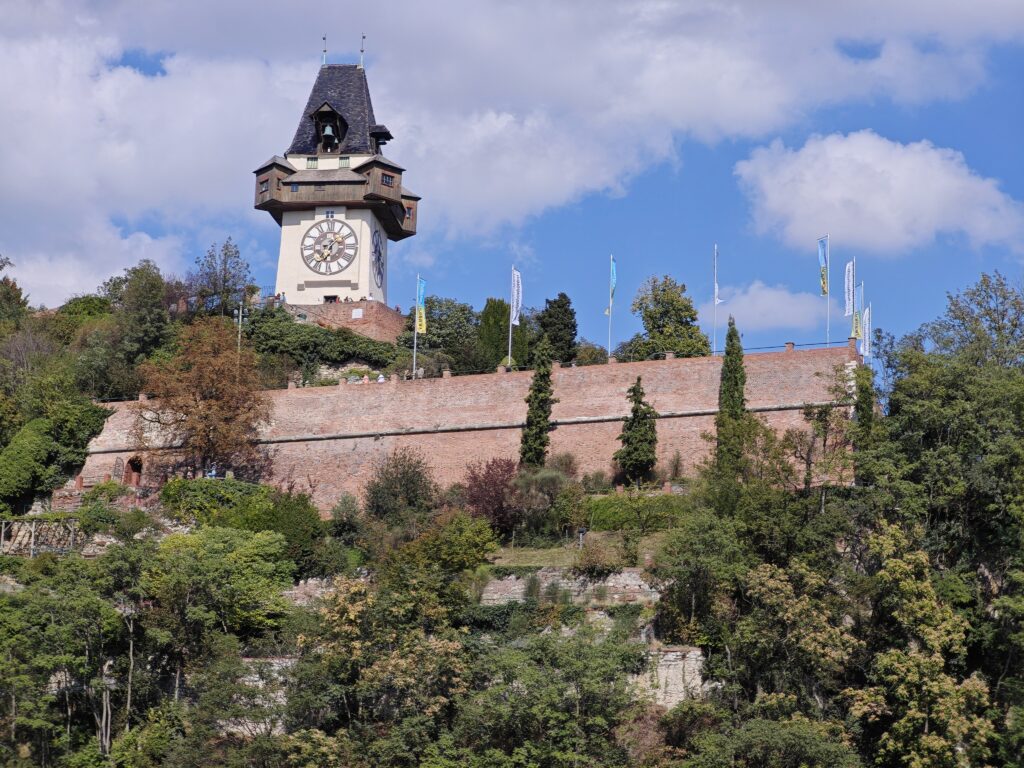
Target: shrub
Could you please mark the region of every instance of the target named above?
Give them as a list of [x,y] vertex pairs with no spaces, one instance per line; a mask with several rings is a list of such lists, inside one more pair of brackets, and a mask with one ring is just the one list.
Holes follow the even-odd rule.
[[567,482],[567,478],[560,471],[547,467],[536,469],[527,469],[521,472],[516,482],[518,495],[523,512],[523,524],[528,531],[535,533],[545,532],[556,535],[559,530],[559,521],[553,517],[552,511],[555,501]]
[[298,323],[282,308],[256,312],[249,321],[248,334],[256,351],[262,355],[286,354],[298,365],[325,363],[339,365],[354,360],[361,360],[374,367],[386,367],[394,361],[397,351],[394,345],[371,340],[348,329],[327,329],[314,325]]
[[0,454],[0,512],[10,511],[14,506],[29,499],[36,490],[51,484],[54,478],[49,460],[56,447],[51,436],[52,424],[48,419],[33,419],[19,430]]
[[583,547],[579,550],[572,569],[574,573],[593,580],[602,579],[621,570],[621,564],[611,550],[601,542],[592,539],[585,542]]
[[467,506],[474,515],[488,520],[495,529],[503,534],[508,534],[521,521],[522,510],[518,502],[515,482],[518,475],[518,466],[516,461],[510,458],[496,458],[483,463],[471,463],[466,472],[464,495]]
[[569,483],[562,488],[557,495],[552,506],[551,515],[562,530],[574,531],[588,524],[589,519],[585,492],[583,486],[578,483]]
[[415,536],[416,530],[429,519],[434,509],[438,490],[425,459],[416,450],[401,448],[377,462],[365,489],[364,509],[367,515],[392,527],[402,528],[408,535]]
[[585,490],[589,493],[604,493],[609,491],[612,487],[611,480],[605,472],[599,471],[584,475],[581,482]]
[[618,494],[587,499],[586,504],[590,530],[598,531],[616,531],[634,528],[645,532],[673,527],[677,521],[686,516],[692,505],[688,497],[677,495],[666,495],[660,494],[652,496]]
[[577,458],[571,453],[567,452],[553,454],[547,459],[546,466],[561,473],[566,477],[572,479],[576,478],[579,470]]
[[682,477],[683,467],[682,458],[680,453],[677,449],[673,454],[673,455],[667,470],[667,480],[677,480]]
[[268,486],[227,479],[200,478],[196,479],[174,479],[167,483],[161,491],[161,500],[168,512],[176,519],[202,526],[228,527],[256,532],[269,531],[280,533],[286,539],[286,558],[295,563],[301,575],[307,575],[318,568],[319,543],[323,536],[324,529],[318,513],[307,495],[278,491]]

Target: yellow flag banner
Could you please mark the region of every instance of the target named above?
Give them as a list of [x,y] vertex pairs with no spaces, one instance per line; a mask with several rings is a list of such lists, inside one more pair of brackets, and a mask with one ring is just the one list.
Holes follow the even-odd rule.
[[855,311],[853,316],[851,336],[859,340],[863,340],[863,331],[860,311]]
[[425,295],[426,281],[419,277],[417,287],[416,311],[415,315],[416,319],[416,329],[417,333],[425,333],[427,330],[425,307]]

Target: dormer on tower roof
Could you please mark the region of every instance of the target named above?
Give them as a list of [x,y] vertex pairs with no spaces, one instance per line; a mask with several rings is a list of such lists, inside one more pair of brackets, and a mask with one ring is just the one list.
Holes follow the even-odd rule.
[[344,154],[378,154],[380,146],[393,137],[386,127],[375,122],[365,71],[357,65],[342,65],[332,64],[321,67],[287,154],[317,154],[321,152]]

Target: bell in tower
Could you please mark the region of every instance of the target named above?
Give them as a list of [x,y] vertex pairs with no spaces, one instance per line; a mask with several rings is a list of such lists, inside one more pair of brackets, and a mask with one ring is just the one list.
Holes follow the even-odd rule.
[[333,152],[338,144],[338,138],[335,126],[329,123],[325,123],[322,127],[321,145],[324,152]]
[[343,122],[338,114],[325,104],[316,115],[316,124],[320,140],[318,150],[324,153],[332,153],[337,152],[344,136],[342,128]]

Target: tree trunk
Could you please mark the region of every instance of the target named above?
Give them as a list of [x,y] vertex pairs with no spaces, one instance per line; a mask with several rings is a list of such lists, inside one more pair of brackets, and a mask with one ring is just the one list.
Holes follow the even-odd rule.
[[134,665],[134,644],[133,621],[129,621],[129,664],[127,678],[126,705],[125,706],[125,731],[127,734],[130,730],[130,725],[132,702]]

